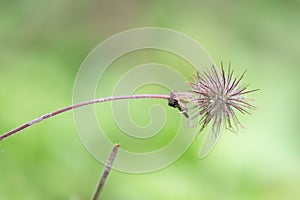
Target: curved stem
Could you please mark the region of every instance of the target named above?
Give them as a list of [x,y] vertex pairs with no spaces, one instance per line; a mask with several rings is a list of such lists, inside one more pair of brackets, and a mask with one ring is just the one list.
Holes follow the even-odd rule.
[[104,102],[111,101],[127,99],[138,99],[151,98],[164,99],[168,100],[170,97],[170,95],[162,94],[138,94],[140,95],[135,95],[115,96],[100,98],[96,99],[68,106],[57,110],[43,115],[24,124],[18,127],[7,132],[0,136],[0,141],[25,129],[33,125],[46,119],[65,112],[71,110],[88,105]]

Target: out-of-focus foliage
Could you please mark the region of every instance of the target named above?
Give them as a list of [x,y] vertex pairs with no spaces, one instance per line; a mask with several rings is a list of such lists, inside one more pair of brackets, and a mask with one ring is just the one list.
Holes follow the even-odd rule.
[[[203,45],[216,63],[232,61],[233,67],[239,72],[248,69],[245,81],[250,83],[253,88],[258,88],[262,90],[250,96],[256,99],[259,109],[250,116],[245,116],[242,120],[246,130],[237,136],[225,131],[212,154],[204,160],[198,160],[198,151],[201,141],[195,141],[191,148],[176,162],[169,167],[154,173],[135,175],[112,171],[104,191],[103,199],[235,199],[256,199],[267,200],[300,198],[300,151],[299,116],[300,81],[299,77],[300,67],[300,25],[300,2],[295,0],[283,1],[157,1],[77,1],[65,0],[43,1],[31,0],[27,1],[0,1],[0,133],[4,132],[39,115],[72,103],[72,89],[78,68],[85,57],[97,44],[113,34],[132,28],[150,26],[156,26],[174,29],[182,32],[193,38]],[[103,168],[83,147],[76,132],[71,112],[41,123],[15,136],[0,142],[0,199],[88,199]]]

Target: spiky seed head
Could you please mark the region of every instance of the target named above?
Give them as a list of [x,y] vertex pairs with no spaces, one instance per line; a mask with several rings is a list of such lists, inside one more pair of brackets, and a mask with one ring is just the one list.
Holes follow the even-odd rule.
[[231,69],[229,64],[227,74],[224,70],[222,62],[221,65],[221,71],[214,66],[212,66],[210,70],[205,71],[201,74],[199,71],[195,77],[195,81],[188,84],[192,87],[191,91],[194,95],[191,99],[191,101],[194,105],[194,114],[192,114],[192,118],[198,118],[199,120],[198,124],[200,124],[200,131],[202,131],[211,121],[212,125],[212,129],[219,130],[221,126],[226,125],[224,126],[233,132],[237,132],[240,127],[243,127],[239,120],[238,121],[237,112],[249,114],[249,110],[256,109],[254,105],[250,104],[251,99],[247,98],[246,94],[259,90],[258,89],[252,90],[247,90],[248,85],[241,85],[241,81],[244,76],[246,71],[238,78],[234,77],[234,73]]

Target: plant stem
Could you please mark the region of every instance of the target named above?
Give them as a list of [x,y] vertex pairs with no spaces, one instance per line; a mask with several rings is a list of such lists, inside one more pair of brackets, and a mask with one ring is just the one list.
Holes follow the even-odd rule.
[[29,122],[9,131],[0,136],[0,141],[4,139],[21,131],[22,130],[27,128],[33,125],[46,119],[65,112],[71,110],[81,107],[89,105],[103,102],[119,100],[128,99],[138,99],[151,98],[164,99],[168,100],[170,97],[170,95],[164,94],[139,94],[137,95],[132,95],[118,96],[114,96],[102,98],[100,98],[88,101],[83,102],[65,107],[49,113],[43,115],[37,118],[30,121]]
[[100,196],[104,186],[109,173],[113,163],[116,157],[118,150],[118,149],[120,146],[120,144],[115,144],[112,150],[109,158],[106,163],[105,168],[99,181],[96,188],[94,193],[92,197],[92,200],[96,200],[99,199]]

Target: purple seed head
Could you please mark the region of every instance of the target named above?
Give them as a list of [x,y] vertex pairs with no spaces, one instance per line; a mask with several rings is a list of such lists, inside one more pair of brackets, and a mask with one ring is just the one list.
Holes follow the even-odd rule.
[[253,100],[248,98],[247,99],[246,94],[256,91],[259,89],[251,90],[247,90],[249,85],[241,85],[241,81],[244,76],[246,71],[238,78],[234,77],[234,73],[229,64],[227,74],[224,70],[222,62],[221,65],[221,71],[214,66],[210,67],[212,68],[202,73],[198,72],[193,83],[189,83],[192,93],[194,94],[190,101],[194,104],[192,118],[199,118],[200,130],[201,132],[211,121],[212,125],[212,129],[217,133],[223,125],[233,132],[237,132],[240,127],[243,127],[237,117],[237,112],[250,114],[249,110],[256,108],[249,102]]

